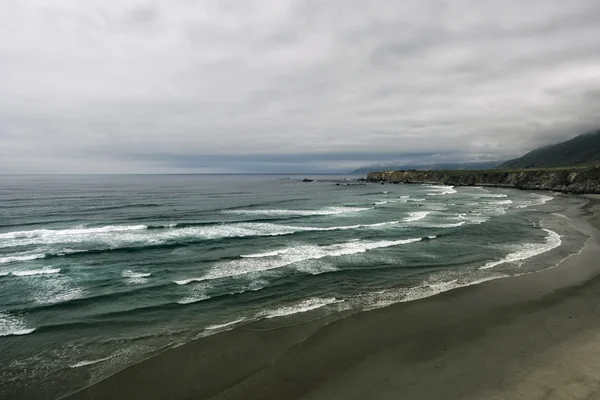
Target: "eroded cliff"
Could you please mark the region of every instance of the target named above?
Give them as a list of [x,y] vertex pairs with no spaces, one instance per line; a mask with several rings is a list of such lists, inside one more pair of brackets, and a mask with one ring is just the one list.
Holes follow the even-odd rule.
[[550,190],[562,192],[581,194],[600,194],[600,165],[589,168],[539,169],[523,170],[493,170],[471,171],[456,170],[438,171],[429,171],[407,170],[373,172],[368,174],[367,181],[376,182],[405,183],[434,183],[458,186],[489,186],[506,187],[531,190]]

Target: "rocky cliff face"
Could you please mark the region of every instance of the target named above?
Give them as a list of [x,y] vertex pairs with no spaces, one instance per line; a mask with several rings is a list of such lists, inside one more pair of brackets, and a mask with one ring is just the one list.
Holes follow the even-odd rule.
[[534,190],[549,190],[579,194],[600,194],[600,166],[584,169],[576,168],[533,170],[511,170],[455,171],[419,171],[415,170],[403,171],[393,171],[373,172],[368,174],[367,181],[375,182],[406,183],[434,183],[458,186],[492,186]]

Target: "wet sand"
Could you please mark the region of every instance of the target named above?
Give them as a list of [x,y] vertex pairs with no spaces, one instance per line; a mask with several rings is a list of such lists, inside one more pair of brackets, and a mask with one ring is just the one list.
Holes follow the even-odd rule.
[[593,198],[585,208],[569,211],[568,215],[590,238],[581,252],[566,259],[556,268],[512,278],[500,279],[449,291],[421,300],[393,305],[382,309],[350,315],[330,315],[319,320],[293,324],[274,329],[271,321],[261,321],[227,332],[208,337],[165,352],[128,368],[90,387],[71,395],[67,399],[284,399],[291,398],[324,399],[589,399],[600,398],[600,224],[597,214],[600,202]]

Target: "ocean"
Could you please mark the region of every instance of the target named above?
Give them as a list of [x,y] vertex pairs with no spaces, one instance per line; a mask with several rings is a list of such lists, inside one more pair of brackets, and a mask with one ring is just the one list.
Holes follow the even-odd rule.
[[550,268],[582,248],[585,238],[561,212],[582,202],[578,198],[562,194],[497,188],[363,183],[356,180],[357,176],[313,176],[314,182],[301,182],[305,176],[262,175],[193,175],[41,176],[0,176],[0,398],[16,398],[15,393],[48,399],[75,391],[162,350],[262,319],[293,318],[316,318],[339,311],[358,312],[430,296],[454,288]]

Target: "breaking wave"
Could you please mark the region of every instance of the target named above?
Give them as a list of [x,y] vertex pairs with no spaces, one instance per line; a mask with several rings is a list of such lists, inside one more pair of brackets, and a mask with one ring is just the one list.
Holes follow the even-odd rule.
[[310,245],[301,245],[260,253],[244,255],[239,259],[216,264],[203,276],[173,281],[179,285],[184,285],[189,283],[233,277],[276,269],[310,260],[363,253],[370,250],[419,242],[423,238],[410,238],[412,239],[373,241],[362,241],[358,240],[326,246]]
[[488,262],[487,264],[478,269],[489,269],[505,263],[517,263],[520,265],[527,259],[541,254],[560,246],[562,243],[560,235],[555,232],[548,229],[543,229],[547,234],[544,243],[529,243],[520,245],[518,249],[500,260]]
[[11,313],[0,311],[0,336],[13,336],[26,335],[31,333],[35,331],[35,328],[31,328],[27,327],[26,321],[22,316],[10,314]]
[[223,213],[228,214],[251,215],[276,216],[318,216],[335,215],[360,212],[373,209],[366,207],[329,207],[317,210],[302,210],[280,209],[270,209],[256,210],[248,209],[226,210],[222,211]]

